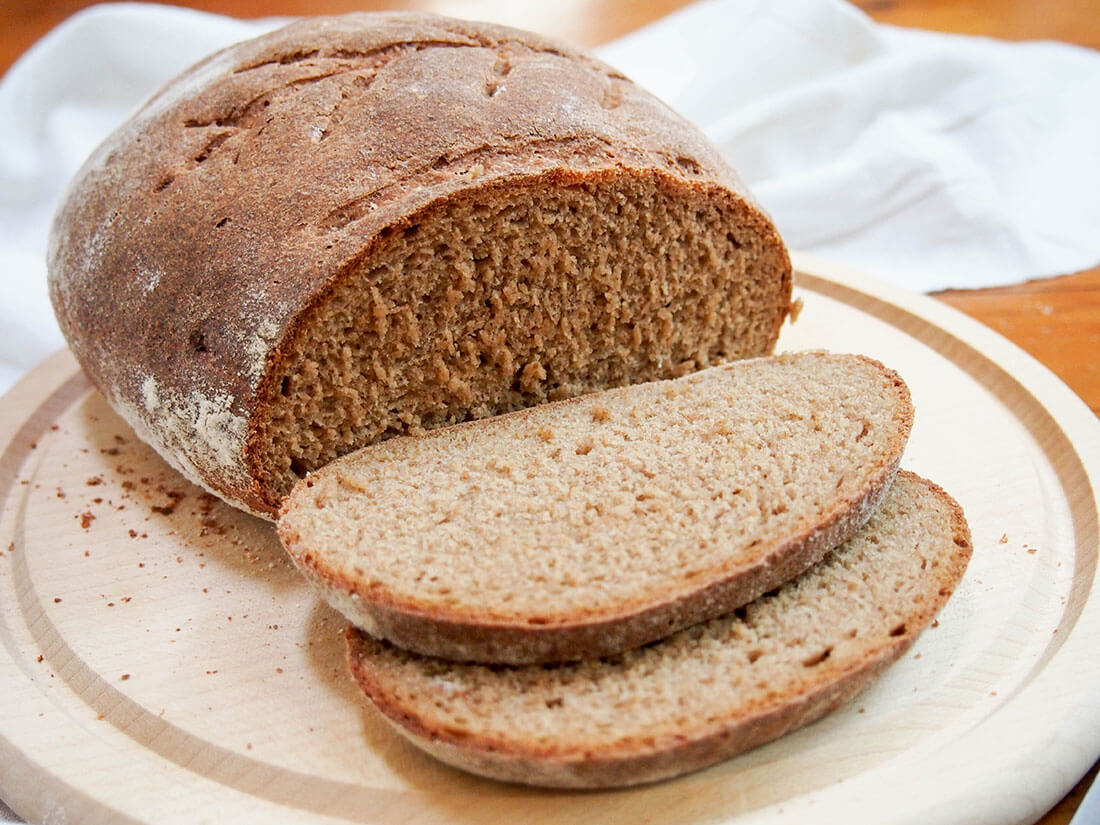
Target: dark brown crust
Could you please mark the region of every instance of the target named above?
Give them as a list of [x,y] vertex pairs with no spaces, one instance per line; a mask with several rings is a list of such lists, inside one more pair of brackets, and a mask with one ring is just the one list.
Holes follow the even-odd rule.
[[[279,539],[300,570],[350,622],[395,645],[421,654],[459,661],[518,664],[559,662],[612,655],[663,638],[683,628],[732,611],[798,575],[859,530],[871,516],[892,484],[912,427],[914,413],[908,387],[896,372],[865,356],[854,357],[877,368],[898,393],[898,428],[892,435],[892,460],[877,470],[857,496],[837,502],[821,521],[769,550],[750,565],[710,572],[707,582],[693,582],[687,592],[671,592],[655,598],[646,594],[612,612],[555,615],[547,607],[537,625],[519,624],[514,618],[504,620],[404,599],[323,566],[293,526],[293,519],[279,518]],[[447,438],[447,429],[421,436],[425,438]],[[298,496],[292,492],[284,506],[290,506]],[[508,415],[515,418],[530,414],[523,410]],[[302,493],[309,483],[308,478],[297,486]],[[458,427],[479,427],[476,421]],[[574,398],[556,404],[578,403]]]
[[527,746],[520,737],[502,741],[465,733],[460,736],[425,723],[413,709],[387,693],[363,664],[369,647],[381,644],[349,625],[345,632],[350,672],[358,685],[398,732],[432,755],[459,768],[504,781],[553,787],[602,788],[643,784],[695,771],[770,741],[823,717],[862,691],[907,650],[947,602],[964,573],[972,553],[971,534],[961,507],[939,486],[904,470],[898,475],[925,484],[948,508],[955,551],[950,563],[941,566],[938,572],[940,586],[934,597],[914,606],[913,612],[905,618],[905,633],[893,637],[884,627],[882,637],[861,658],[842,670],[821,671],[828,675],[813,692],[777,698],[772,705],[708,723],[695,730],[684,730],[668,741],[644,745],[634,741],[602,748],[581,741],[570,747],[552,749]]
[[356,630],[349,625],[345,635],[349,650],[349,666],[359,688],[399,733],[432,756],[458,768],[501,781],[555,788],[592,789],[633,786],[660,781],[696,771],[767,743],[818,720],[850,700],[867,687],[911,646],[916,634],[891,641],[855,667],[812,694],[787,698],[787,702],[725,724],[714,724],[707,733],[684,732],[678,740],[661,749],[600,753],[590,749],[564,753],[521,748],[515,742],[453,736],[450,732],[425,725],[417,715],[393,703],[355,662]]
[[[392,230],[421,211],[515,186],[596,183],[610,175],[644,175],[728,201],[777,262],[775,333],[789,309],[791,267],[775,229],[702,133],[609,67],[565,45],[510,29],[419,14],[391,13],[310,19],[215,54],[167,86],[103,144],[81,168],[55,220],[48,256],[50,293],[63,331],[83,368],[116,409],[177,468],[230,502],[270,518],[279,502],[256,468],[259,426],[287,345],[342,280],[356,276]],[[482,174],[465,174],[476,162]],[[425,97],[412,103],[410,89]]]

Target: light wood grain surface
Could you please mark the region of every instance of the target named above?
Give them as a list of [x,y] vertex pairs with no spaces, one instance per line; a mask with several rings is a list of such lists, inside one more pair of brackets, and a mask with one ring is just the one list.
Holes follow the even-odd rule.
[[[997,330],[1042,361],[1071,387],[1097,414],[1100,410],[1100,266],[1080,273],[1058,273],[1059,277],[1018,285],[981,290],[941,292],[937,297]],[[376,8],[413,8],[496,21],[542,31],[590,46],[611,40],[687,4],[683,0],[387,0],[185,0],[179,4],[244,17],[330,13]],[[880,22],[1012,39],[1056,39],[1096,48],[1100,45],[1100,3],[1090,0],[859,0],[857,4]],[[88,0],[6,0],[0,7],[0,71],[4,71],[35,40],[67,16],[92,3]],[[1065,825],[1083,796],[1084,782],[1041,821],[1043,825]]]
[[1100,728],[1100,601],[1092,590],[1100,547],[1100,511],[1090,490],[1100,487],[1100,422],[1062,383],[988,329],[934,301],[798,256],[796,288],[807,306],[797,324],[784,326],[780,344],[788,350],[821,347],[881,355],[907,379],[918,412],[904,464],[950,490],[966,510],[976,550],[965,577],[931,628],[872,688],[822,721],[703,772],[637,789],[604,793],[555,793],[490,782],[445,767],[397,737],[354,689],[342,663],[341,618],[317,598],[280,549],[271,525],[231,508],[187,482],[137,439],[63,351],[40,366],[0,402],[0,696],[0,793],[33,821],[190,823],[214,812],[224,822],[362,822],[372,825],[620,823],[790,825],[819,821],[897,825],[902,822],[1029,823],[1057,802],[1085,767]]

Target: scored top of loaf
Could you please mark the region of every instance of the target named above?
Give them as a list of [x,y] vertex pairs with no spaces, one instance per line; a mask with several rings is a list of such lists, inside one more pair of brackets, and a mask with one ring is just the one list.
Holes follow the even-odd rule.
[[[563,44],[509,28],[420,14],[388,13],[309,19],[221,51],[166,86],[98,148],[80,171],[55,221],[48,257],[51,294],[63,331],[90,377],[135,429],[189,477],[269,517],[275,506],[257,486],[248,456],[255,413],[288,337],[309,321],[309,309],[399,224],[433,202],[529,176],[581,181],[632,168],[752,204],[746,189],[698,130],[610,67]],[[762,233],[779,240],[765,215],[750,207]]]

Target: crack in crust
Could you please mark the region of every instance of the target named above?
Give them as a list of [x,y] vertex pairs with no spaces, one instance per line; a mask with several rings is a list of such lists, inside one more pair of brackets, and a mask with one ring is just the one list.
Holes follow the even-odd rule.
[[255,126],[264,110],[268,108],[273,101],[272,96],[281,91],[312,84],[342,74],[360,69],[362,67],[348,67],[344,69],[338,69],[320,74],[303,77],[266,89],[242,104],[231,108],[224,113],[212,118],[187,118],[182,124],[185,128],[230,127],[241,129],[249,129]]
[[485,144],[452,157],[443,155],[408,172],[406,177],[366,193],[332,210],[321,223],[322,229],[336,232],[365,217],[389,200],[402,196],[412,181],[427,183],[423,177],[443,178],[453,174],[466,174],[473,180],[486,173],[493,158],[513,156],[517,150],[531,150],[536,152],[556,147],[568,148],[568,154],[584,154],[589,157],[596,153],[614,157],[614,150],[627,151],[626,147],[617,147],[610,140],[597,136],[531,139],[526,136],[516,135],[506,137],[498,144]]
[[[242,130],[254,128],[280,92],[299,88],[350,73],[359,73],[353,83],[360,92],[370,87],[385,68],[402,56],[431,49],[450,48],[481,48],[494,50],[499,58],[493,67],[493,74],[486,82],[486,95],[493,98],[502,90],[504,79],[514,69],[513,58],[517,52],[529,54],[546,54],[569,60],[579,59],[587,67],[596,71],[609,81],[601,103],[605,109],[613,109],[621,105],[623,98],[621,83],[630,83],[629,79],[595,60],[582,56],[571,55],[560,49],[529,44],[517,39],[504,38],[495,40],[485,36],[465,36],[454,30],[454,35],[466,37],[462,42],[437,39],[408,40],[362,50],[339,48],[323,52],[319,49],[300,49],[279,57],[256,62],[234,69],[230,76],[236,76],[269,66],[301,66],[305,68],[320,68],[323,62],[338,61],[337,65],[329,70],[303,76],[269,88],[214,117],[185,119],[182,124],[186,129],[217,127]],[[196,162],[201,163],[232,134],[207,145]],[[519,143],[523,147],[537,145],[539,141]],[[350,220],[328,228],[345,227]],[[509,140],[522,140],[524,136],[515,136]],[[375,193],[367,193],[363,198],[368,199]],[[345,93],[341,102],[349,96]]]
[[[268,66],[279,65],[292,65],[313,60],[340,59],[375,60],[375,67],[380,68],[395,57],[405,53],[422,51],[431,48],[460,48],[513,49],[531,54],[546,54],[569,60],[578,60],[587,67],[597,71],[610,79],[627,80],[625,76],[598,61],[584,55],[572,54],[555,47],[534,45],[517,38],[493,38],[483,35],[471,35],[449,28],[445,31],[462,40],[445,40],[437,38],[411,39],[362,50],[343,48],[330,49],[324,52],[320,49],[301,49],[279,57],[262,60],[234,69],[232,74],[237,75]],[[384,60],[376,61],[380,56]]]
[[330,211],[319,225],[326,231],[339,231],[369,215],[393,198],[401,196],[411,183],[426,185],[449,175],[464,174],[473,180],[492,171],[496,159],[512,157],[518,150],[541,154],[558,147],[557,157],[582,156],[589,158],[600,155],[611,159],[622,157],[666,167],[687,177],[702,178],[706,174],[700,163],[693,158],[662,151],[641,152],[631,146],[616,143],[601,136],[542,138],[532,138],[526,135],[506,135],[498,143],[482,145],[455,156],[443,155],[406,173],[406,177],[363,194]]

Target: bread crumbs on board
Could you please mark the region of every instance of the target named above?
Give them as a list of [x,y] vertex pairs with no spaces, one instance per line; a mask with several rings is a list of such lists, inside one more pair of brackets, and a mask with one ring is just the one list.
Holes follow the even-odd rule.
[[804,307],[804,301],[800,296],[791,302],[789,313],[789,323],[792,324],[796,323],[799,318]]

